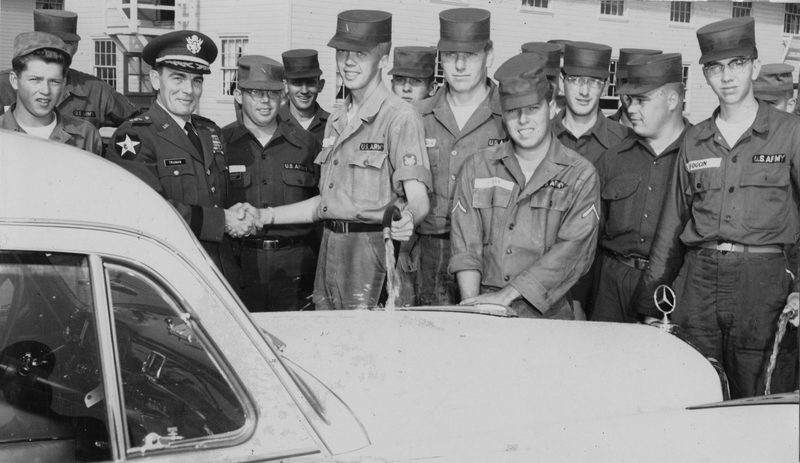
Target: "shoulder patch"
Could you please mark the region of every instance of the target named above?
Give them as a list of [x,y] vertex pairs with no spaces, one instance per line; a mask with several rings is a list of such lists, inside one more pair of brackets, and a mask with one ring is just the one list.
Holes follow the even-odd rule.
[[135,134],[125,133],[123,134],[119,134],[115,139],[115,148],[117,153],[122,159],[129,160],[135,159],[138,154],[138,148],[140,144],[139,137]]

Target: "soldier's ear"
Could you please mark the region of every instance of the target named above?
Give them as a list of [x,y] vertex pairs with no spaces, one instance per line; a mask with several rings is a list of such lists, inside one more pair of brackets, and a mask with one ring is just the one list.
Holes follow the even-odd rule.
[[797,102],[797,98],[792,98],[787,101],[787,105],[786,112],[791,113],[789,114],[794,114],[796,108]]
[[237,104],[242,105],[242,93],[240,89],[239,88],[235,88],[237,89],[234,89],[234,98]]
[[152,69],[149,72],[151,85],[152,85],[153,90],[156,91],[160,90],[160,81],[159,77],[160,77],[158,70]]
[[318,86],[317,84],[318,89],[318,93],[320,93],[323,91],[325,83],[325,79],[320,79],[322,78],[318,79]]
[[14,71],[13,71],[9,73],[9,81],[14,90],[17,91],[18,89],[18,77]]

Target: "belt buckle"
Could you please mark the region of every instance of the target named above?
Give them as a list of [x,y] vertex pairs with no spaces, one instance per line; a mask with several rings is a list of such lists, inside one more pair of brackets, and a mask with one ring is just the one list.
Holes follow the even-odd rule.
[[649,261],[644,259],[638,258],[634,258],[634,267],[639,270],[646,270],[648,267]]
[[348,224],[347,222],[339,221],[334,221],[334,230],[338,233],[348,234]]
[[265,250],[271,250],[278,249],[279,245],[279,241],[278,240],[274,240],[264,239],[262,242],[262,249]]
[[732,243],[728,243],[724,242],[722,243],[718,243],[716,247],[717,252],[718,251],[727,252],[731,252],[735,250],[735,245]]

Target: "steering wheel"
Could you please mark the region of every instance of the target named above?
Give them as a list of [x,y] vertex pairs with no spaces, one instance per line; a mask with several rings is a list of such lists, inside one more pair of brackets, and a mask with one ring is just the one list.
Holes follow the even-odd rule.
[[6,402],[16,407],[35,413],[45,413],[49,410],[52,399],[52,387],[47,380],[54,370],[56,360],[50,348],[41,342],[29,340],[13,343],[0,351],[0,387]]

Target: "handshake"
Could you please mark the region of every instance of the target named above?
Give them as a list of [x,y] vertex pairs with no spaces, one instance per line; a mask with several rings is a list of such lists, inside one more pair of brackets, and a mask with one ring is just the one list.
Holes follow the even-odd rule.
[[266,223],[262,218],[261,211],[248,203],[238,203],[225,211],[225,232],[234,238],[246,237],[256,232],[263,227]]

